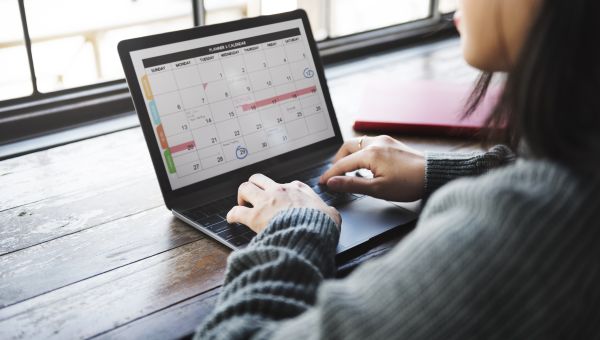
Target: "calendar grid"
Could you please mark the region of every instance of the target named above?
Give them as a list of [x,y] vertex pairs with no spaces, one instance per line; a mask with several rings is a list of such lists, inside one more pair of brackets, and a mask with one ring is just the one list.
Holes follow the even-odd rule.
[[[259,155],[271,149],[317,134],[328,127],[315,76],[314,64],[307,58],[307,49],[298,29],[294,35],[281,37],[271,41],[261,41],[253,45],[241,44],[232,48],[211,47],[198,49],[205,54],[195,55],[185,51],[155,58],[145,68],[148,84],[143,85],[155,93],[148,100],[148,106],[154,106],[152,116],[168,170],[171,175],[181,179],[192,176],[199,172],[243,160],[250,155]],[[282,36],[279,31],[272,36]]]

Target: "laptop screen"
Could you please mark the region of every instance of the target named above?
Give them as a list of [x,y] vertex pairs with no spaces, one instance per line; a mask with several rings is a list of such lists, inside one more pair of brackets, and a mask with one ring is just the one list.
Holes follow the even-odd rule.
[[129,52],[143,96],[172,190],[187,186],[330,138],[335,135],[302,20],[296,19],[288,21]]

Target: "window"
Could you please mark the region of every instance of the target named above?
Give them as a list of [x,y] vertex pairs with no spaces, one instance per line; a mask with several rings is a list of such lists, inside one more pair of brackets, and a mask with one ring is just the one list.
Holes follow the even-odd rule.
[[30,73],[27,53],[24,41],[18,2],[9,0],[0,0],[0,65],[4,65],[0,79],[0,101],[2,100],[29,95],[33,92]]
[[330,37],[336,37],[356,33],[413,21],[427,17],[429,13],[429,4],[427,1],[415,0],[381,0],[377,1],[351,0],[333,0],[331,3],[331,14]]
[[449,13],[453,12],[457,10],[458,0],[440,0],[439,5],[439,11],[442,13]]
[[232,20],[302,8],[308,13],[325,62],[334,61],[396,46],[445,32],[450,25],[442,14],[455,11],[457,0],[84,0],[0,0],[0,62],[4,67],[0,83],[0,144],[120,114],[124,114],[133,110],[116,49],[117,43],[123,39]]
[[323,40],[366,31],[422,19],[428,17],[430,12],[430,2],[425,0],[378,0],[372,1],[358,0],[234,0],[205,0],[206,18],[206,23],[209,24],[238,19],[248,16],[271,14],[302,8],[306,10],[309,15],[314,33],[317,40]]
[[[194,23],[193,8],[194,0],[109,0],[98,1],[62,0],[0,0],[0,60],[4,65],[13,65],[0,81],[0,100],[21,97],[35,92],[46,93],[124,78],[116,52],[116,44],[121,40],[132,37],[191,27]],[[271,14],[300,8],[304,8],[309,14],[316,38],[321,41],[423,19],[430,17],[430,1],[425,0],[205,0],[197,4],[204,7],[204,23],[209,24],[264,14]],[[24,14],[28,25],[33,65],[36,81],[36,88],[32,89],[32,84],[18,3],[24,1]],[[444,13],[455,10],[457,0],[439,0],[439,10]]]
[[120,62],[115,49],[119,41],[128,38],[179,29],[193,27],[192,7],[190,0],[138,0],[134,1],[114,0],[92,1],[70,0],[25,0],[25,8],[32,45],[33,60],[37,78],[38,91],[44,93],[123,78]]

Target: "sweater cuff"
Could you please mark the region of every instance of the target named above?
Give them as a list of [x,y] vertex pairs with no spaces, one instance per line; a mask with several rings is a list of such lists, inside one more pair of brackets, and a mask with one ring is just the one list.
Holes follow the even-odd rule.
[[313,263],[320,263],[327,258],[335,258],[336,250],[340,235],[340,229],[329,215],[317,209],[307,208],[290,208],[279,213],[270,221],[267,227],[250,242],[248,248],[263,247],[283,247],[293,251]]
[[457,178],[469,176],[476,176],[484,173],[494,168],[499,167],[512,162],[515,160],[515,156],[509,148],[503,145],[498,145],[486,152],[477,152],[464,154],[432,152],[426,155],[425,184],[425,198],[427,198],[435,191],[447,183]]

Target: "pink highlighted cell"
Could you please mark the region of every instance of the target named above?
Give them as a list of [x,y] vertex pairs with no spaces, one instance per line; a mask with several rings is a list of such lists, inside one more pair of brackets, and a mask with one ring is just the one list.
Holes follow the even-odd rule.
[[243,111],[255,110],[262,107],[276,104],[279,102],[316,92],[316,86],[312,86],[306,88],[300,89],[287,93],[269,98],[261,100],[255,102],[241,105]]
[[183,151],[189,150],[193,150],[195,147],[195,143],[194,141],[191,141],[176,145],[169,148],[172,154],[177,153]]

